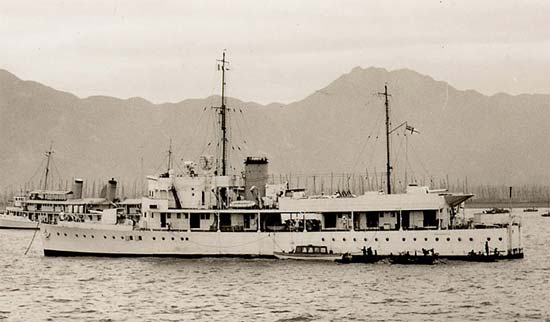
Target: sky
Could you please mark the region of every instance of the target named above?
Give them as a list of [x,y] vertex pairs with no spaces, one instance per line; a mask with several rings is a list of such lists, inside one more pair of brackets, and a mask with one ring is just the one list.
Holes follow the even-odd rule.
[[446,82],[459,89],[474,89],[489,96],[502,91],[509,94],[532,93],[550,93],[548,74],[550,67],[550,1],[495,1],[301,1],[287,0],[211,1],[205,0],[173,1],[113,0],[75,1],[56,1],[2,0],[0,4],[0,67],[23,79],[36,81],[81,97],[104,95],[126,98],[139,96],[155,103],[176,102],[190,98],[202,98],[219,92],[220,82],[215,63],[225,49],[231,66],[227,76],[228,95],[244,100],[265,104],[273,102],[287,103],[302,99],[357,66],[365,67],[376,66],[391,70],[408,68]]

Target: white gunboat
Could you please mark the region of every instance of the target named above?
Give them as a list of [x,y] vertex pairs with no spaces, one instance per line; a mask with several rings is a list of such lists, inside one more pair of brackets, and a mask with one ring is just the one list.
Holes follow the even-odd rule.
[[[473,195],[455,194],[410,184],[405,193],[392,194],[390,184],[391,168],[388,155],[388,188],[386,192],[373,192],[358,196],[351,195],[310,198],[291,190],[284,184],[267,184],[269,162],[263,157],[248,157],[245,162],[244,176],[228,174],[226,115],[225,99],[222,85],[222,104],[217,110],[221,123],[218,163],[206,156],[201,157],[199,167],[188,161],[182,173],[176,173],[169,165],[166,173],[148,177],[148,195],[142,198],[141,219],[132,225],[120,224],[112,210],[105,210],[100,223],[59,223],[55,225],[41,224],[42,243],[45,255],[114,256],[166,256],[189,257],[213,256],[264,257],[298,257],[296,246],[313,245],[323,247],[335,254],[357,254],[368,246],[380,257],[403,253],[421,253],[423,249],[434,249],[440,258],[468,258],[468,254],[483,253],[488,249],[507,258],[523,258],[520,223],[513,220],[502,226],[477,229],[472,225],[459,223],[461,204]],[[225,52],[221,68],[224,80]],[[386,88],[386,112],[388,107]]]

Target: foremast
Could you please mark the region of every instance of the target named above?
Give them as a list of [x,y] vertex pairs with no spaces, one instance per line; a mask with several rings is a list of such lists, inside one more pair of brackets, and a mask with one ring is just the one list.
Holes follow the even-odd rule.
[[[230,63],[226,60],[224,51],[221,60],[216,60],[222,64],[218,64],[218,70],[221,70],[222,77],[221,82],[221,105],[213,108],[215,108],[219,116],[220,134],[220,140],[217,145],[219,149],[217,156],[217,176],[227,176],[229,173],[230,165],[229,148],[228,150],[229,139],[228,116],[229,110],[226,105],[225,86],[226,85],[225,78],[225,72],[227,69],[226,64]],[[217,188],[216,194],[219,209],[225,208],[227,203],[227,187]]]
[[45,154],[47,158],[45,173],[44,186],[43,190],[47,190],[48,179],[49,173],[49,169],[51,160],[53,153],[54,153],[52,148],[53,144],[52,142],[49,149]]

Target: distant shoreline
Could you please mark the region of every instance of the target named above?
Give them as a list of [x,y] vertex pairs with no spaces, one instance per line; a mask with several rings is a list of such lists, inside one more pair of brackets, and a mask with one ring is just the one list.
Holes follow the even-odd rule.
[[514,201],[510,202],[502,201],[471,201],[466,203],[466,208],[491,208],[495,207],[500,208],[510,208],[510,206],[513,208],[528,208],[532,207],[541,208],[548,208],[548,202],[534,202]]

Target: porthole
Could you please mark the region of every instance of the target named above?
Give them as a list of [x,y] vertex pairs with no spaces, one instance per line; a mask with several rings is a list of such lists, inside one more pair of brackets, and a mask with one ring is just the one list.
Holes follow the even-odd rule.
[[152,237],[152,240],[156,240],[156,237]]
[[104,239],[108,239],[107,238],[104,234],[103,238],[104,236]]
[[386,238],[386,241],[389,242],[389,238]]
[[181,241],[184,241],[184,237],[181,237]]
[[342,239],[344,243],[346,240],[345,238]]
[[487,241],[490,241],[492,239],[489,237],[487,237]]
[[469,239],[470,242],[473,242],[474,240],[471,236]]
[[425,236],[424,241],[427,242],[428,240],[427,236],[426,238]]
[[187,237],[184,239],[187,241],[190,239]]
[[413,241],[415,241],[416,243],[417,239],[416,236],[415,238],[414,236]]
[[367,240],[367,238],[364,238],[365,243]]
[[402,238],[402,241],[405,242],[406,240],[406,238]]
[[138,236],[138,240],[142,241],[140,240],[142,240],[142,236],[140,236],[142,235]]
[[124,240],[124,236],[120,236],[121,240]]
[[83,235],[83,238],[86,238],[86,235]]
[[60,234],[61,233],[57,232],[57,236],[60,236]]
[[355,237],[354,236],[353,240],[355,243],[357,241]]
[[171,237],[172,242],[174,240],[176,239],[173,237]]
[[457,240],[460,242],[461,242],[461,238],[459,236]]
[[439,240],[438,236],[437,238],[436,236],[435,241],[438,242]]
[[91,238],[94,239],[95,238],[94,235],[91,235]]
[[451,239],[448,237],[446,238],[447,242],[450,242]]
[[323,241],[324,243],[325,239],[324,236],[323,238],[322,236],[321,241]]
[[335,238],[332,238],[333,243],[335,240]]
[[500,242],[501,241],[504,239],[501,237],[498,238]]
[[112,236],[113,241],[115,238],[115,236]]
[[378,238],[375,238],[375,242],[378,242]]
[[75,234],[75,237],[78,238],[78,234]]
[[65,238],[67,235],[65,232],[64,234]]

